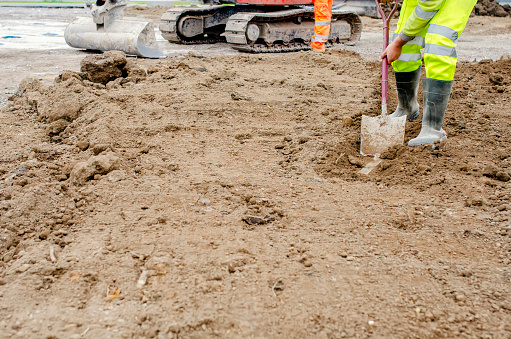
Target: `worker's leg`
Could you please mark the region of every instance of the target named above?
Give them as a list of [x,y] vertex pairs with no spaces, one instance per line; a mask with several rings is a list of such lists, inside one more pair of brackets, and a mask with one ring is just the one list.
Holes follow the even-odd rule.
[[446,133],[442,128],[443,121],[452,87],[457,60],[456,48],[459,36],[463,31],[474,6],[477,0],[447,0],[430,22],[425,39],[424,60],[426,71],[426,76],[423,80],[423,97],[424,101],[422,127],[419,136],[409,141],[410,145],[428,144],[446,139]]
[[315,18],[315,22],[314,33],[311,40],[311,47],[313,51],[325,51],[325,44],[328,40],[330,29],[332,13],[332,6],[333,0],[315,0],[314,5]]
[[[419,114],[419,106],[417,100],[417,95],[420,81],[421,69],[421,50],[424,46],[424,41],[425,29],[424,32],[407,43],[403,46],[402,53],[398,59],[392,64],[394,71],[396,82],[396,86],[398,94],[398,105],[396,109],[390,116],[393,117],[400,117],[406,115],[408,120],[411,121],[417,118]],[[402,5],[396,31],[395,32],[392,41],[399,34],[406,21],[417,5],[417,1],[411,0],[405,0]]]
[[418,69],[410,72],[394,72],[396,83],[396,87],[398,95],[398,104],[396,110],[389,117],[401,117],[406,115],[408,121],[414,121],[419,115],[419,105],[417,101],[418,92],[421,74],[420,64]]

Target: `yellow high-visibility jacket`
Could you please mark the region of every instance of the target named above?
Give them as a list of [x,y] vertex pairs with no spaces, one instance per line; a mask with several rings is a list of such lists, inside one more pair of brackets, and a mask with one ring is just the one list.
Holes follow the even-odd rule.
[[417,0],[417,5],[414,10],[410,15],[407,20],[399,36],[403,41],[409,41],[419,34],[422,30],[434,16],[438,11],[444,2],[449,0]]

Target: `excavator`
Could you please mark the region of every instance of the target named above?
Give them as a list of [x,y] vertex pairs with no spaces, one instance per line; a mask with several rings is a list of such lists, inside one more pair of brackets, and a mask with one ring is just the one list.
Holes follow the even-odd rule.
[[[291,52],[309,49],[311,36],[314,31],[314,0],[205,0],[204,5],[193,7],[173,7],[162,15],[159,27],[162,36],[171,43],[196,44],[227,42],[235,49],[245,52],[259,53],[278,52]],[[66,42],[72,47],[84,49],[105,51],[110,50],[120,50],[130,55],[152,58],[160,58],[166,56],[158,48],[153,27],[150,22],[124,17],[123,13],[130,0],[98,0],[89,6],[93,18],[83,17],[75,18],[67,27],[65,33]],[[346,43],[354,43],[359,40],[362,30],[360,15],[378,17],[374,0],[334,0],[328,46]]]

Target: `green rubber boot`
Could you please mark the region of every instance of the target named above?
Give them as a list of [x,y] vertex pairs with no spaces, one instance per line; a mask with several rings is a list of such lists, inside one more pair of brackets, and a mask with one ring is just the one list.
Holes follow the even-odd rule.
[[398,94],[398,105],[395,111],[389,117],[401,117],[406,115],[408,121],[414,121],[419,115],[419,105],[417,101],[417,98],[421,73],[420,67],[416,71],[408,72],[395,72],[396,85]]
[[423,114],[421,131],[417,137],[409,141],[408,145],[417,145],[430,144],[437,141],[441,141],[447,138],[446,132],[442,129],[442,125],[444,117],[452,87],[453,81],[446,81],[433,79],[423,77]]

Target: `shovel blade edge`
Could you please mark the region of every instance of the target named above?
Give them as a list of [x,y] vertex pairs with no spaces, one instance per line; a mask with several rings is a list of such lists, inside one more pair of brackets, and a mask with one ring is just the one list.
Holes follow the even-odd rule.
[[406,116],[395,118],[397,117],[392,117],[385,115],[387,116],[368,117],[370,116],[362,116],[361,129],[361,144],[360,153],[363,155],[379,155],[394,146],[403,145],[404,141],[405,132]]

